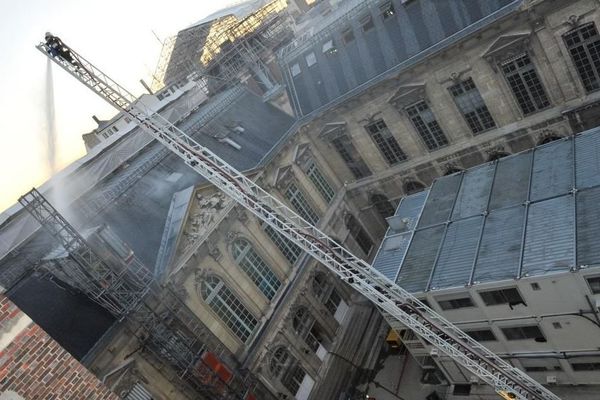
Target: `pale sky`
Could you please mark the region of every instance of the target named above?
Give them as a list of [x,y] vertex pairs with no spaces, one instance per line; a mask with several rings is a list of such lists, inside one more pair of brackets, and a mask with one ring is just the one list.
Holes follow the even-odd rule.
[[[140,77],[150,84],[161,47],[153,32],[162,40],[232,2],[227,0],[199,1],[171,0],[157,1],[149,0],[55,0],[51,1],[33,0],[0,0],[2,12],[0,19],[0,149],[0,212],[14,204],[19,196],[48,179],[46,105],[46,57],[33,47],[43,39],[45,31],[50,31],[134,94],[140,94],[144,91],[139,82]],[[53,65],[55,108],[57,131],[57,162],[59,169],[83,155],[85,150],[81,136],[97,126],[90,116],[95,115],[102,119],[108,119],[116,113],[107,103],[57,66]]]

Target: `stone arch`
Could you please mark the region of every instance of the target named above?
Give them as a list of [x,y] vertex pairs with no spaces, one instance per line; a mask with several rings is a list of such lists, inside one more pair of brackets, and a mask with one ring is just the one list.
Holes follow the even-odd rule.
[[408,195],[416,193],[421,191],[425,189],[425,185],[418,181],[414,180],[408,180],[410,181],[406,181],[403,185],[404,192]]
[[384,220],[389,217],[394,215],[395,211],[395,208],[389,200],[388,197],[383,194],[379,193],[371,193],[369,200],[370,204],[375,208],[377,212]]
[[502,158],[510,155],[510,153],[504,151],[498,150],[499,151],[494,151],[490,153],[489,153],[487,161],[489,162],[498,160]]

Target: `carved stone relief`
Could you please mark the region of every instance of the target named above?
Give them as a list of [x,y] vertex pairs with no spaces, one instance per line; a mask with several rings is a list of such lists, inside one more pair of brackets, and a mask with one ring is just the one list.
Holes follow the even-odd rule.
[[183,252],[187,251],[193,243],[203,236],[213,224],[217,216],[230,200],[226,199],[223,193],[218,192],[211,195],[204,196],[199,193],[196,194],[195,203],[191,208],[191,214],[182,234],[182,240]]

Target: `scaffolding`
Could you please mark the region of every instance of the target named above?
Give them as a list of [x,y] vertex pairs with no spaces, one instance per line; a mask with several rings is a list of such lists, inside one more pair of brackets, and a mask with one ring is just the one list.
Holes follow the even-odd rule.
[[265,50],[274,50],[292,38],[291,22],[286,11],[287,5],[286,0],[273,0],[240,20],[232,14],[192,26],[165,40],[161,52],[153,77],[152,88],[156,90],[195,76],[209,77],[210,89],[214,92],[227,83],[239,80],[243,74],[248,72],[253,75],[266,92],[276,85],[268,68],[264,63],[262,55]]
[[[353,254],[329,236],[303,219],[283,203],[261,188],[253,181],[227,163],[207,148],[199,144],[158,114],[132,103],[133,95],[103,73],[98,68],[70,49],[74,61],[58,57],[52,59],[65,70],[116,108],[126,111],[143,129],[180,157],[188,165],[276,231],[302,248],[341,279],[368,299],[384,313],[386,318],[394,318],[398,324],[412,330],[435,347],[491,386],[499,394],[507,398],[522,400],[561,400],[557,396],[522,371],[512,366],[437,313],[407,291],[388,279],[366,262]],[[45,44],[39,44],[37,49],[51,57]]]
[[258,381],[248,373],[238,373],[225,380],[208,360],[220,360],[231,366],[235,359],[227,349],[181,300],[170,286],[160,287],[153,279],[152,274],[137,258],[127,263],[118,263],[104,260],[75,229],[35,188],[20,198],[19,202],[64,249],[71,259],[70,267],[56,272],[56,276],[63,280],[65,274],[71,283],[84,292],[87,296],[112,314],[117,319],[126,321],[128,329],[137,337],[143,349],[154,356],[155,361],[168,365],[176,372],[179,380],[188,388],[208,399],[243,400],[250,399]]

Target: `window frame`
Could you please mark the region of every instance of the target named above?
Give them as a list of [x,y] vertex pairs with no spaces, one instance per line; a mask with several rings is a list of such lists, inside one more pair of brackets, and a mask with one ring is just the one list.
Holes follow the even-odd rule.
[[[479,296],[486,306],[491,306],[506,305],[514,304],[512,305],[522,304],[526,305],[525,301],[518,288],[519,287],[510,287],[494,289],[482,290],[478,292]],[[485,296],[492,296],[491,293],[499,293],[504,297],[504,301],[498,302],[495,298],[492,303],[486,299],[493,299]],[[510,298],[506,294],[507,291],[511,291],[515,290],[519,297],[520,301],[512,302]]]
[[445,311],[462,309],[467,308],[474,308],[477,306],[473,301],[472,297],[467,293],[446,298],[439,299],[435,297],[435,299],[441,309]]
[[369,136],[389,166],[397,165],[408,160],[408,157],[387,125],[381,117],[380,119],[371,122],[364,126]]
[[[600,294],[600,276],[586,276],[585,279],[588,286],[592,294],[595,295]],[[596,283],[598,286],[596,290],[595,288]],[[592,283],[589,281],[593,280],[594,282]]]
[[478,342],[489,342],[498,341],[497,336],[491,328],[479,328],[477,329],[465,329],[464,332],[472,338]]
[[[273,300],[277,294],[282,285],[281,279],[277,275],[272,268],[256,250],[250,241],[244,238],[237,238],[231,245],[231,254],[234,260],[239,267],[247,276],[264,296],[269,300]],[[246,244],[243,248],[240,245]]]
[[307,165],[305,169],[305,173],[327,204],[330,204],[335,196],[335,191],[332,186],[319,168],[314,160],[310,160]]
[[[597,67],[593,62],[593,57],[590,50],[591,45],[595,43],[600,44],[600,33],[594,21],[591,21],[575,27],[561,35],[563,40],[563,43],[570,57],[573,66],[576,71],[585,92],[589,94],[600,90],[600,58],[599,58]],[[587,78],[583,78],[582,69],[586,67],[577,63],[573,50],[581,47],[585,56],[585,61],[589,63],[590,70],[586,73],[590,72],[594,79],[589,85],[585,82]],[[592,27],[595,31],[597,35],[586,38],[583,37],[582,30]],[[568,44],[572,36],[577,36],[580,40],[578,43]],[[595,37],[596,41],[590,40]]]
[[[439,123],[435,114],[428,103],[425,99],[421,99],[404,107],[404,111],[408,119],[409,119],[421,142],[429,152],[437,151],[451,144],[449,139]],[[431,119],[428,123],[423,117],[426,113],[431,115]]]
[[[538,324],[533,325],[524,325],[514,326],[500,327],[500,331],[501,330],[506,340],[510,341],[533,340],[538,341],[539,338],[543,338],[544,343],[547,339],[546,340],[546,336]],[[537,336],[530,336],[530,332],[527,330],[536,330],[539,335]],[[507,333],[507,331],[512,333]]]
[[[250,312],[246,306],[226,284],[224,280],[214,275],[211,275],[202,281],[200,285],[200,296],[209,309],[217,316],[217,319],[223,323],[233,335],[243,343],[247,343],[253,336],[258,325],[258,319]],[[215,307],[214,299],[218,299],[221,303],[218,310]],[[225,318],[222,314],[221,310],[225,310],[231,314]],[[209,286],[209,281],[216,282],[215,286]],[[231,305],[226,302],[233,299],[235,304]],[[241,312],[245,315],[239,316],[237,312]],[[225,292],[226,298],[221,294]],[[210,292],[206,289],[210,287]],[[244,330],[238,327],[242,326]]]
[[[457,82],[447,88],[462,117],[470,128],[472,135],[478,135],[497,127],[496,123],[490,112],[488,107],[472,77],[468,77],[458,82]],[[470,107],[471,111],[466,110]]]
[[[542,77],[539,73],[533,60],[528,52],[524,52],[500,62],[499,68],[509,89],[511,94],[521,113],[525,117],[529,116],[549,108],[553,105],[552,104]],[[535,98],[532,92],[532,86],[525,85],[526,77],[526,73],[533,73],[530,77],[530,79],[535,76],[539,84],[540,92],[546,103],[542,105],[536,104]],[[527,95],[527,98],[534,108],[526,111],[520,100],[515,88],[519,84],[522,86]],[[523,66],[518,66],[517,62],[527,57],[528,64]],[[516,66],[513,71],[507,71],[507,67],[512,64]],[[519,82],[514,81],[511,79],[514,75],[519,77]],[[514,86],[511,82],[515,82]]]
[[293,182],[287,186],[284,192],[285,197],[300,216],[301,217],[313,225],[317,225],[320,219],[319,215],[303,191]]

